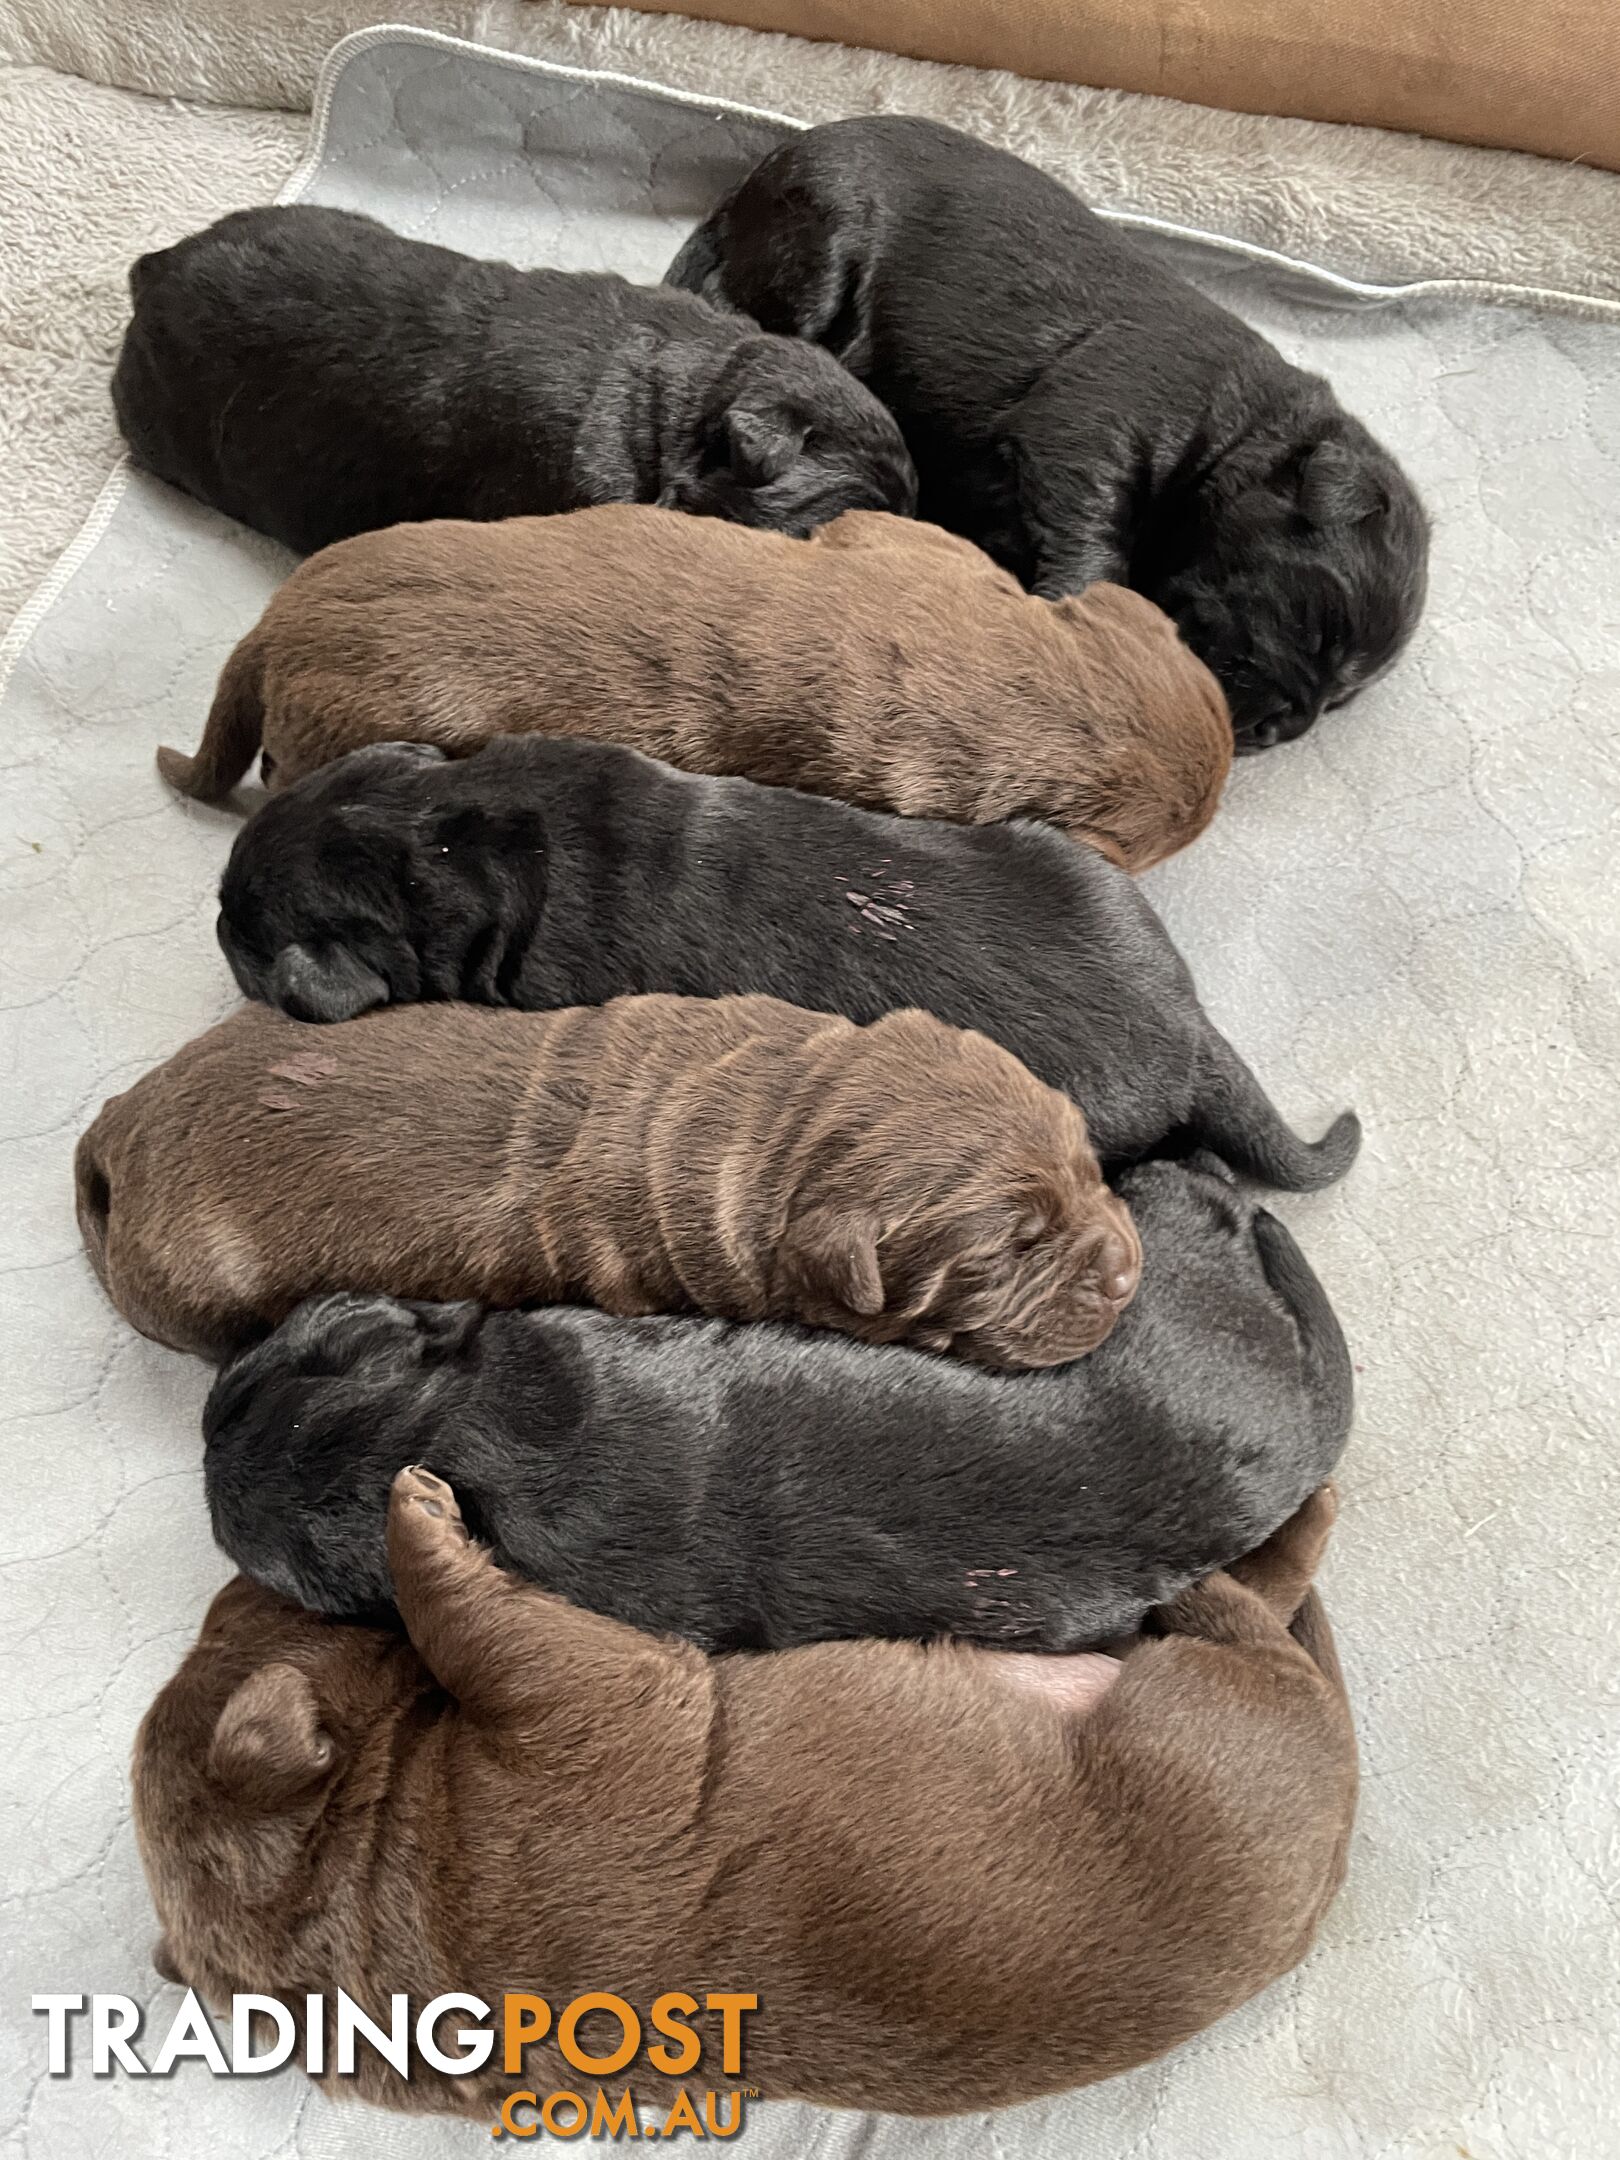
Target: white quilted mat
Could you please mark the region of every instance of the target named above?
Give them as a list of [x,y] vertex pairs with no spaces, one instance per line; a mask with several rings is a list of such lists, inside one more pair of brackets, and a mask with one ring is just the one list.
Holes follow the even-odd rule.
[[[1352,1101],[1370,1132],[1364,1157],[1341,1189],[1285,1208],[1338,1301],[1361,1371],[1361,1406],[1325,1585],[1354,1685],[1368,1781],[1351,1877],[1317,1950],[1295,1977],[1169,2063],[1076,2097],[967,2123],[915,2124],[758,2107],[737,2146],[759,2160],[1332,2160],[1552,2160],[1620,2151],[1616,1621],[1616,1312],[1620,1305],[1620,917],[1613,886],[1620,790],[1620,331],[1553,315],[1430,304],[1353,311],[1206,257],[1198,274],[1298,359],[1322,369],[1411,465],[1437,516],[1430,617],[1397,676],[1299,744],[1240,765],[1212,834],[1149,881],[1220,1019],[1302,1124]],[[14,636],[0,728],[5,909],[0,1264],[5,1270],[0,1539],[0,2138],[31,2160],[309,2160],[487,2151],[488,2131],[335,2109],[297,2078],[49,2079],[33,1993],[119,1991],[155,2005],[160,2032],[179,2000],[148,1968],[153,1925],[129,1830],[125,1761],[137,1716],[180,1656],[224,1570],[208,1539],[198,1470],[203,1368],[138,1339],[106,1307],[79,1253],[70,1202],[70,1146],[102,1098],[228,1010],[233,993],[213,941],[214,888],[234,820],[169,798],[151,768],[153,746],[196,736],[218,663],[287,567],[287,557],[150,482],[120,487]],[[775,132],[765,120],[405,34],[349,40],[327,78],[305,196],[372,210],[406,231],[514,259],[657,275],[687,227]]]

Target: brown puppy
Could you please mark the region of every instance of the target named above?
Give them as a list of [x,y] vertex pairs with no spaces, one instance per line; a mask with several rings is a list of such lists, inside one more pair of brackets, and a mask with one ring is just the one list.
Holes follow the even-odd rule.
[[539,732],[621,742],[692,772],[735,775],[835,796],[869,808],[974,823],[1039,816],[1136,873],[1192,841],[1213,817],[1232,756],[1231,727],[1220,687],[1151,602],[1110,584],[1056,602],[1032,597],[976,548],[935,528],[876,512],[848,512],[803,541],[648,507],[615,506],[495,523],[442,522],[394,527],[331,546],[297,569],[226,664],[198,756],[160,751],[159,768],[177,788],[212,801],[229,791],[263,744],[268,783],[281,787],[351,750],[381,740],[413,740],[465,755],[499,733]]
[[693,1309],[737,1319],[793,1319],[1014,1367],[1065,1363],[1100,1343],[1137,1287],[1142,1249],[1126,1208],[1103,1183],[1080,1110],[986,1038],[906,1009],[865,1027],[759,996],[707,999],[655,995],[532,1015],[454,1005],[406,1006],[319,1028],[249,1005],[104,1106],[75,1158],[80,1226],[103,1286],[137,1328],[176,1347],[222,1353],[280,1320],[307,1294],[344,1288],[507,1305],[581,1299],[618,1315]]
[[[1303,1955],[1342,1877],[1356,1794],[1355,1740],[1327,1622],[1308,1585],[1334,1513],[1324,1488],[1254,1556],[1178,1597],[1121,1660],[862,1641],[719,1659],[630,1629],[505,1575],[467,1535],[447,1485],[407,1468],[392,1489],[388,1555],[408,1639],[317,1619],[239,1577],[216,1597],[199,1642],[143,1720],[134,1755],[134,1817],[161,1926],[160,1966],[214,2000],[263,1991],[302,2016],[304,1995],[344,1989],[385,2026],[389,1997],[535,1990],[557,2006],[590,1989],[618,1992],[642,2017],[663,1990],[745,1989],[760,1996],[740,2074],[767,2097],[928,2114],[1008,2105],[1123,2072],[1183,2042],[1289,1969]],[[579,2084],[550,2042],[529,2048],[521,2075],[439,2076],[417,2062],[408,2086],[364,2053],[362,2075],[335,2085],[399,2108],[493,2115],[507,2091]]]

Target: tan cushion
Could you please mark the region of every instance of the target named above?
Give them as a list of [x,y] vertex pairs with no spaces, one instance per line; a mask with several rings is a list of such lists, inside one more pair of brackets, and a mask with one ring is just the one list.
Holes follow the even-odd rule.
[[636,0],[645,8],[1051,79],[1144,92],[1235,110],[1396,128],[1620,169],[1620,0],[678,0]]

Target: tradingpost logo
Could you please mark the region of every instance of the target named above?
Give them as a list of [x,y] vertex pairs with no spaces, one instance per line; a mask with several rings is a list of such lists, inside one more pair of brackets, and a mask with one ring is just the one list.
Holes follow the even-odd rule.
[[549,2136],[565,2140],[587,2134],[627,2140],[662,2138],[730,2139],[741,2130],[749,2089],[710,2090],[704,2074],[740,2078],[744,2057],[744,2020],[760,2007],[755,1993],[669,1991],[654,2000],[645,2023],[625,1998],[606,1992],[581,1993],[556,2012],[543,1996],[506,1993],[495,2006],[469,1993],[447,1993],[430,2000],[413,2018],[408,1995],[391,1996],[387,2026],[377,2023],[342,1989],[333,1997],[306,1995],[301,2022],[287,2002],[267,1995],[243,1994],[230,1998],[228,2049],[196,1992],[188,1990],[161,2039],[143,2031],[143,2008],[127,1995],[35,1994],[31,2008],[47,2019],[48,2075],[70,2076],[78,2053],[88,2047],[89,2075],[165,2076],[185,2059],[201,2060],[214,2076],[264,2076],[297,2059],[313,2074],[353,2075],[363,2046],[408,2083],[414,2060],[452,2078],[486,2069],[499,2043],[502,2069],[511,2077],[522,2075],[524,2047],[550,2037],[580,2086],[508,2093],[490,2130],[495,2139]]

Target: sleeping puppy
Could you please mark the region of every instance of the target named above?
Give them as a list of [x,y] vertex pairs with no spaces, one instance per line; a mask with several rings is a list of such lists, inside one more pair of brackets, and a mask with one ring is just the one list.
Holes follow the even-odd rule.
[[1144,1246],[1144,1285],[1103,1346],[1055,1372],[1013,1375],[787,1328],[672,1318],[617,1320],[574,1307],[519,1313],[341,1294],[308,1302],[217,1379],[204,1415],[207,1487],[216,1538],[238,1567],[273,1590],[329,1614],[378,1620],[392,1610],[383,1534],[389,1487],[401,1467],[424,1463],[453,1484],[470,1527],[504,1566],[607,1616],[714,1650],[779,1649],[842,1636],[959,1637],[1061,1653],[1096,1647],[1140,1627],[1147,1610],[1257,1544],[1332,1472],[1348,1434],[1353,1396],[1349,1360],[1332,1308],[1291,1236],[1216,1174],[1156,1162],[1119,1181]]
[[865,1023],[912,1005],[989,1036],[1083,1107],[1093,1143],[1107,1162],[1131,1161],[1182,1130],[1245,1172],[1280,1188],[1314,1190],[1341,1176],[1356,1156],[1361,1127],[1347,1111],[1316,1144],[1299,1139],[1201,1008],[1191,978],[1152,908],[1124,873],[1035,823],[973,828],[883,817],[783,788],[688,776],[624,749],[581,741],[504,738],[458,762],[431,748],[393,744],[355,753],[270,799],[239,833],[222,883],[219,938],[242,991],[306,1020],[345,1020],[383,1003],[454,999],[540,1010],[656,990],[706,997],[756,991]]
[[1014,155],[925,118],[874,116],[814,127],[767,156],[690,239],[668,273],[669,282],[829,349],[896,413],[921,478],[921,515],[977,540],[1037,592],[1055,598],[1102,579],[1127,583],[1159,602],[1226,687],[1240,751],[1296,736],[1391,665],[1417,623],[1426,585],[1427,519],[1403,471],[1319,378],[1287,364],[1268,342],[1091,213],[1069,190]]
[[263,746],[268,784],[283,787],[352,748],[405,736],[463,755],[497,734],[530,732],[608,738],[698,770],[804,787],[879,809],[979,823],[1040,814],[1135,872],[1196,838],[1213,816],[1231,761],[1231,734],[1219,686],[1150,602],[1112,585],[1054,604],[1027,595],[982,552],[937,529],[874,513],[849,513],[802,543],[651,509],[620,506],[492,525],[443,521],[359,537],[302,565],[226,662],[198,755],[159,752],[160,770],[185,793],[218,800]]
[[[757,2000],[740,2060],[704,2059],[703,2082],[814,2104],[935,2115],[1011,2105],[1114,2075],[1164,2054],[1253,1996],[1302,1958],[1343,1876],[1356,1796],[1355,1737],[1329,1627],[1309,1584],[1332,1521],[1331,1493],[1317,1493],[1258,1553],[1175,1598],[1124,1656],[1042,1657],[963,1644],[828,1643],[771,1656],[718,1657],[632,1629],[507,1575],[469,1534],[447,1484],[412,1468],[396,1480],[388,1516],[389,1564],[406,1635],[332,1624],[237,1577],[214,1599],[198,1642],[146,1715],[136,1739],[133,1786],[136,1833],[163,1935],[154,1962],[219,2008],[249,1991],[277,1998],[301,2027],[309,1996],[345,1991],[386,2028],[390,2000],[537,1991],[552,2006],[607,1987],[641,2025],[669,1991],[735,1991]],[[331,2090],[403,2110],[492,2118],[512,2092],[545,2093],[579,2083],[552,2038],[533,2040],[507,2072],[498,2038],[487,2064],[453,2077],[416,2054],[407,2080],[367,2047]]]
[[767,998],[645,998],[530,1016],[459,1006],[402,1007],[317,1031],[258,1005],[242,1009],[106,1105],[78,1146],[76,1175],[80,1229],[108,1295],[142,1333],[203,1355],[237,1347],[315,1292],[345,1288],[503,1305],[580,1299],[621,1315],[694,1309],[740,1319],[787,1318],[1017,1368],[1062,1363],[1096,1347],[1136,1289],[1142,1255],[1128,1212],[1103,1183],[1080,1111],[993,1043],[912,1010],[861,1027]]
[[826,356],[666,289],[638,287],[616,276],[514,268],[401,237],[370,218],[339,209],[300,205],[246,209],[135,263],[129,277],[134,310],[111,387],[118,420],[136,461],[173,485],[303,553],[367,528],[432,517],[494,518],[609,501],[652,502],[799,535],[853,506],[911,511],[916,482],[896,424],[875,399]]

